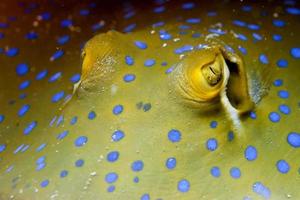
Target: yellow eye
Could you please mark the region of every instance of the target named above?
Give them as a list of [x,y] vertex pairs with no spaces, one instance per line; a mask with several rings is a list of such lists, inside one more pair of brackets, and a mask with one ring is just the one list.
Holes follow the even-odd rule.
[[252,109],[253,104],[249,94],[247,78],[242,61],[238,56],[217,46],[195,51],[187,55],[181,62],[177,64],[176,68],[172,76],[172,81],[175,85],[175,89],[186,102],[195,106],[213,106],[220,102],[222,98],[226,98],[230,104],[225,106],[231,106],[239,113],[244,113]]

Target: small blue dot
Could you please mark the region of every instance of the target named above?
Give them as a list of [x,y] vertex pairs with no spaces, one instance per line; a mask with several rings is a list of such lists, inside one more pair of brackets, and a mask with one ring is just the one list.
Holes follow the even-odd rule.
[[96,113],[94,111],[90,111],[92,112],[89,112],[88,117],[88,119],[92,120],[96,118]]
[[41,188],[42,186],[43,188],[48,186],[49,182],[49,180],[45,179],[47,180],[42,181],[40,184]]
[[256,159],[257,157],[257,151],[255,147],[250,145],[245,149],[244,154],[245,158],[249,161],[252,161]]
[[135,80],[136,76],[133,74],[126,74],[125,76],[124,74],[123,80],[126,82],[131,82]]
[[277,42],[282,41],[282,39],[283,39],[281,35],[277,34],[275,34],[272,36],[273,40]]
[[148,59],[144,62],[144,66],[149,67],[153,66],[155,64],[155,60],[153,59]]
[[278,87],[283,85],[283,80],[281,79],[276,79],[273,83],[274,86]]
[[50,61],[52,61],[56,60],[60,58],[64,55],[64,51],[62,50],[58,50],[50,57]]
[[259,59],[262,64],[268,64],[269,62],[268,57],[264,54],[260,54]]
[[182,4],[182,9],[186,10],[193,9],[195,7],[195,3],[191,2],[187,2]]
[[123,32],[127,33],[131,32],[136,28],[137,24],[135,23],[131,23],[133,24],[130,24],[123,29]]
[[6,51],[6,55],[10,57],[14,57],[15,56],[19,53],[19,49],[17,48],[12,47],[14,48],[10,48]]
[[171,157],[167,159],[165,164],[168,169],[174,169],[175,168],[177,163],[176,158],[172,157]]
[[52,102],[55,103],[59,101],[64,97],[65,93],[64,91],[61,91],[57,93],[52,96]]
[[135,161],[134,161],[131,166],[131,169],[136,172],[138,172],[142,170],[143,170],[144,165],[143,161],[139,160]]
[[60,174],[60,177],[63,178],[67,176],[68,175],[68,171],[66,170],[62,170]]
[[262,196],[266,199],[270,199],[271,193],[270,189],[265,186],[260,182],[255,182],[252,187],[253,192],[254,192]]
[[23,130],[24,135],[29,135],[27,134],[31,133],[32,130],[37,126],[37,122],[35,121],[32,122],[27,125],[27,127],[25,127],[24,132]]
[[39,152],[43,150],[47,145],[48,144],[45,143],[41,144],[38,148],[37,146],[36,152]]
[[183,192],[188,192],[190,188],[190,184],[188,180],[184,179],[183,179],[179,181],[177,187],[178,191],[182,192],[185,193]]
[[188,23],[193,24],[197,24],[201,22],[201,19],[199,18],[190,18],[185,21]]
[[41,80],[47,76],[48,72],[48,70],[43,70],[41,71],[37,74],[35,79],[37,80]]
[[214,138],[211,138],[207,140],[206,144],[206,148],[210,151],[215,151],[217,149],[218,145],[218,141]]
[[292,132],[288,134],[287,139],[288,144],[295,148],[300,148],[300,134],[295,132]]
[[299,59],[300,57],[300,47],[293,47],[295,48],[291,48],[290,53],[292,56],[293,57],[297,59]]
[[254,39],[259,41],[263,39],[261,35],[257,33],[253,33],[252,35]]
[[234,138],[234,133],[231,131],[229,131],[228,134],[228,141],[232,141]]
[[125,56],[125,63],[130,66],[134,64],[134,60],[133,57],[129,56]]
[[105,180],[107,183],[115,183],[113,182],[117,181],[118,177],[118,174],[114,172],[111,172],[107,174],[106,173]]
[[247,53],[247,52],[246,48],[242,47],[243,46],[238,46],[238,48],[242,54],[246,55]]
[[153,9],[154,14],[155,13],[161,13],[165,11],[165,7],[164,6],[160,6]]
[[4,115],[0,114],[0,123],[2,123],[4,121],[5,117]]
[[78,167],[82,167],[84,164],[84,160],[80,159],[79,159],[75,162],[75,166]]
[[40,164],[44,162],[45,162],[46,158],[45,156],[43,156],[39,157],[36,161],[36,164]]
[[89,139],[85,136],[79,136],[75,141],[74,143],[76,147],[80,147],[86,144],[88,140]]
[[241,177],[241,173],[240,169],[236,167],[232,167],[230,170],[230,173],[231,177],[237,179]]
[[112,162],[114,162],[118,160],[119,156],[119,152],[117,151],[112,151],[108,153],[107,156],[107,161]]
[[116,186],[112,185],[107,188],[107,192],[114,192],[115,188],[115,187]]
[[0,153],[4,151],[5,151],[6,147],[6,145],[4,144],[0,144]]
[[252,119],[256,119],[257,117],[255,112],[253,111],[252,110],[249,114],[250,118]]
[[29,66],[25,63],[20,63],[22,64],[18,64],[16,68],[16,71],[17,75],[22,76],[28,73],[29,69]]
[[292,7],[288,7],[287,9],[286,7],[286,12],[293,15],[300,15],[300,9],[298,8]]
[[277,160],[276,166],[278,171],[281,173],[285,174],[289,172],[290,168],[289,164],[284,160],[279,160],[278,162]]
[[210,171],[211,175],[215,177],[216,177],[216,178],[221,176],[221,173],[220,168],[215,166],[216,167],[212,167]]
[[287,115],[290,114],[291,110],[290,107],[284,104],[280,104],[282,105],[279,105],[279,111],[282,113]]
[[276,65],[280,68],[284,68],[288,67],[288,61],[284,59],[279,59],[276,64],[278,64]]
[[148,194],[143,194],[140,199],[141,200],[150,200],[150,195]]
[[88,16],[90,13],[91,12],[87,9],[81,9],[79,13],[81,16]]
[[112,135],[112,140],[116,142],[119,141],[124,138],[125,135],[123,131],[119,130],[115,131]]
[[38,39],[38,34],[36,32],[30,31],[32,32],[27,33],[25,37],[26,38],[29,40],[33,40]]
[[29,87],[31,82],[28,80],[27,80],[23,82],[19,85],[19,90],[23,90]]
[[136,183],[140,182],[139,181],[139,178],[137,177],[136,177],[132,180]]
[[61,27],[65,28],[68,27],[72,26],[73,24],[72,20],[69,19],[65,19],[61,21]]
[[210,126],[212,128],[216,128],[218,124],[217,121],[211,121]]
[[168,134],[168,138],[171,142],[175,143],[173,142],[179,142],[181,139],[181,132],[177,130],[173,129],[169,131]]
[[42,162],[44,163],[41,163],[37,164],[36,171],[40,171],[46,167],[46,163]]
[[284,27],[286,24],[286,22],[282,20],[276,19],[273,20],[273,25],[277,27]]
[[289,98],[289,92],[285,90],[281,90],[278,92],[278,96],[281,98],[285,99]]
[[58,133],[57,139],[60,140],[64,139],[69,133],[69,131],[65,131],[61,132],[59,135]]
[[118,115],[122,113],[123,111],[123,106],[121,105],[116,105],[113,109],[113,114]]
[[80,77],[80,74],[74,74],[70,79],[71,82],[73,83],[77,83],[80,79],[81,75]]
[[25,115],[30,108],[30,105],[26,104],[27,105],[23,105],[18,112],[18,116],[21,117]]
[[148,47],[146,43],[141,41],[135,41],[134,43],[136,47],[138,47],[140,49],[146,49]]
[[68,35],[64,35],[62,36],[57,39],[57,43],[60,45],[64,45],[65,44],[70,40],[70,36]]
[[279,122],[281,117],[280,116],[277,112],[271,112],[269,115],[269,117],[270,121],[275,122],[273,123]]
[[78,118],[79,117],[75,116],[71,119],[70,124],[72,125],[76,124],[76,123],[78,119]]

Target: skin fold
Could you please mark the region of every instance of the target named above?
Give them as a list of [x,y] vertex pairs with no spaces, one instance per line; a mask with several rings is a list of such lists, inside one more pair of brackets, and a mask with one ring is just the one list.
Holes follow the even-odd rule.
[[[7,21],[9,27],[0,30],[6,35],[0,42],[4,49],[0,58],[2,65],[0,77],[0,113],[3,118],[0,124],[0,199],[139,199],[143,200],[196,199],[299,199],[300,166],[299,149],[300,145],[299,106],[299,53],[295,53],[300,46],[299,36],[299,6],[290,2],[239,2],[221,1],[208,3],[204,1],[187,2],[183,1],[150,2],[146,5],[134,0],[133,2],[117,2],[114,7],[108,3],[93,4],[93,2],[41,4],[20,19],[29,4],[22,6],[12,3],[2,4],[4,16],[16,15],[17,21]],[[29,40],[23,37],[30,30],[38,33],[38,38]],[[71,40],[61,45],[57,41],[62,35],[69,35]],[[23,73],[16,67],[21,63],[28,63],[28,71]],[[11,47],[19,47],[19,53],[10,57],[8,52]],[[39,20],[45,11],[52,13],[52,19]],[[58,58],[53,55],[59,50],[63,50],[64,55]],[[30,86],[23,88],[19,85],[30,79]],[[37,77],[43,70],[47,70],[47,74],[41,78]],[[82,9],[89,10],[90,14],[84,15]],[[59,71],[62,75],[58,79],[54,77]],[[72,25],[62,20],[72,19]],[[283,38],[280,42],[274,35],[279,35]],[[14,7],[15,13],[8,13]],[[25,112],[24,105],[30,105]],[[32,25],[37,20],[38,26]]]

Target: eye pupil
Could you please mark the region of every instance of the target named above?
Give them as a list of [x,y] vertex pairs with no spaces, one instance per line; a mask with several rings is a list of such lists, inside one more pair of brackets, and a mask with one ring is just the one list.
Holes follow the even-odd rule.
[[204,77],[209,85],[213,86],[217,84],[221,80],[222,76],[221,68],[219,64],[210,64],[201,69]]

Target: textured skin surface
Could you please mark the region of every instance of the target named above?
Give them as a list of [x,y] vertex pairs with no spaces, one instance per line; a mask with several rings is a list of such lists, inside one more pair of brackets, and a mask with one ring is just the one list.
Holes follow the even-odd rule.
[[[116,3],[114,7],[108,4],[87,2],[77,4],[70,2],[63,4],[50,1],[44,4],[1,2],[2,20],[0,32],[4,34],[0,42],[3,51],[0,56],[1,65],[0,90],[0,198],[8,199],[181,199],[299,199],[300,166],[299,149],[300,144],[299,107],[299,47],[299,6],[292,1],[263,3],[205,2],[148,2],[146,6],[138,2]],[[236,127],[224,109],[220,108],[209,112],[202,112],[203,108],[186,105],[174,91],[174,81],[181,81],[172,76],[172,70],[189,52],[216,43],[233,50],[242,58],[248,78],[251,96],[256,103],[254,110],[240,119],[240,126]],[[77,88],[72,98],[67,97],[73,94],[75,82]],[[88,40],[83,51],[80,50]],[[112,29],[119,31],[107,32]]]

